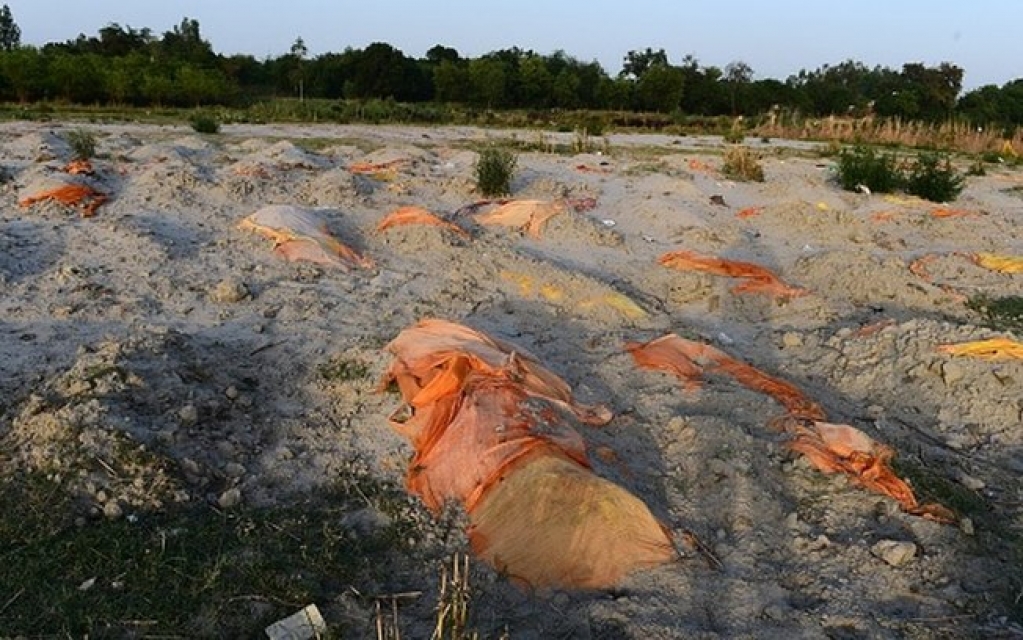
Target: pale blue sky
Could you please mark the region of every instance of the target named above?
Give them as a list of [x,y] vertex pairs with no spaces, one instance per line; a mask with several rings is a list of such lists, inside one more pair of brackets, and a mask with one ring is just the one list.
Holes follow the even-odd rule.
[[629,49],[664,48],[674,64],[691,52],[704,65],[722,66],[739,59],[753,67],[756,78],[784,79],[802,68],[811,69],[849,59],[897,68],[907,61],[934,65],[947,60],[966,69],[965,88],[1004,83],[1023,76],[1023,0],[880,0],[810,1],[604,0],[570,1],[545,0],[489,1],[339,0],[5,0],[21,29],[23,44],[38,44],[94,34],[108,23],[150,28],[159,36],[187,16],[199,20],[203,35],[219,53],[248,53],[260,58],[286,53],[297,36],[302,36],[311,55],[385,41],[413,57],[422,57],[433,44],[449,45],[468,58],[513,45],[547,55],[560,48],[581,61],[597,60],[609,74],[617,74]]

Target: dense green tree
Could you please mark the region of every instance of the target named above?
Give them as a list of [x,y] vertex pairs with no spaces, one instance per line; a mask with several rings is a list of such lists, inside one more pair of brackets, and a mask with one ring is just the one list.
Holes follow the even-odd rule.
[[623,77],[637,80],[643,76],[651,67],[658,65],[668,65],[668,58],[664,49],[659,49],[655,51],[648,47],[643,51],[629,50],[623,61],[623,67],[619,75]]
[[8,5],[4,4],[0,10],[0,50],[7,51],[11,51],[20,46],[21,33],[20,29],[14,20],[12,13]]
[[678,109],[683,92],[684,76],[680,68],[663,63],[656,63],[645,70],[636,83],[635,96],[637,108],[641,110],[662,112],[667,113]]
[[433,71],[434,96],[437,101],[448,103],[467,103],[470,98],[470,81],[468,67],[468,63],[463,63],[445,60],[440,63]]
[[0,72],[3,76],[8,89],[13,98],[23,103],[41,99],[45,96],[45,83],[47,76],[46,62],[42,54],[37,48],[30,46],[22,46],[0,55]]
[[554,80],[548,68],[547,59],[537,55],[530,55],[520,62],[519,66],[520,88],[520,97],[524,105],[535,107],[549,107],[553,98],[551,93]]
[[471,60],[468,66],[468,76],[470,87],[470,98],[474,104],[488,108],[504,107],[507,94],[507,76],[504,63],[500,59],[493,57],[484,57]]

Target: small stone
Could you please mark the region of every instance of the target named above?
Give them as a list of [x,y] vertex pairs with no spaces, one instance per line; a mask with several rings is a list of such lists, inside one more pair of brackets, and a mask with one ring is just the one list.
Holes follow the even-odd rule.
[[971,518],[965,517],[960,520],[959,525],[961,531],[965,534],[972,537],[975,533],[974,525]]
[[218,497],[217,504],[223,509],[230,509],[240,504],[242,498],[242,494],[239,488],[235,487],[225,491]]
[[960,382],[966,378],[966,371],[964,367],[958,363],[953,361],[949,361],[941,364],[941,375],[944,382],[947,386],[953,386]]
[[198,422],[199,414],[197,407],[192,404],[188,404],[178,409],[178,417],[183,426],[193,426]]
[[237,399],[239,395],[238,389],[234,385],[230,385],[225,389],[224,394],[228,399],[233,400]]
[[181,468],[187,473],[196,476],[201,475],[201,470],[199,464],[191,458],[185,457],[180,460]]
[[121,517],[124,512],[116,500],[110,500],[103,505],[102,511],[104,516],[109,519],[117,519]]
[[985,488],[986,484],[983,480],[972,476],[964,472],[960,472],[958,476],[959,482],[966,488],[972,491],[979,491]]
[[367,537],[375,535],[390,527],[392,523],[392,519],[386,514],[372,507],[367,507],[347,514],[342,518],[341,523],[343,527],[362,537]]
[[246,472],[246,468],[241,464],[234,462],[230,462],[225,465],[224,472],[228,477],[237,478],[243,476]]
[[871,553],[891,566],[896,567],[903,566],[915,557],[917,546],[912,542],[906,541],[882,540],[875,544],[871,549]]
[[209,295],[214,302],[227,303],[236,303],[241,301],[250,295],[250,292],[244,283],[234,278],[227,278],[216,285]]
[[804,342],[802,337],[799,333],[790,331],[783,334],[782,339],[782,343],[785,348],[792,348],[802,346]]

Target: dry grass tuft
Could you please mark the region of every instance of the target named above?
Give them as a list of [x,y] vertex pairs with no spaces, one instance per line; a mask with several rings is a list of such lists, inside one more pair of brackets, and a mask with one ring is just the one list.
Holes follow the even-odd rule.
[[734,180],[764,182],[764,171],[760,161],[759,155],[751,151],[747,146],[733,146],[726,152],[722,168],[722,172],[725,176]]

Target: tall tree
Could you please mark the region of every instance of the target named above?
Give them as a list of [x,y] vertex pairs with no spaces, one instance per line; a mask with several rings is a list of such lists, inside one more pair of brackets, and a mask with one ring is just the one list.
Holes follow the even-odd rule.
[[623,62],[623,67],[619,75],[624,78],[639,79],[652,67],[658,65],[668,65],[668,60],[667,55],[663,48],[655,51],[648,47],[643,51],[638,51],[630,50],[626,55]]
[[740,88],[750,82],[752,78],[753,72],[752,68],[746,63],[742,61],[734,61],[725,66],[725,79],[728,84],[730,90],[731,106],[732,115],[737,115],[737,98]]
[[10,51],[20,46],[21,30],[15,22],[9,7],[5,4],[0,10],[0,49],[6,51]]
[[300,102],[303,102],[305,93],[304,88],[304,60],[308,52],[307,48],[302,37],[298,36],[290,49],[290,54],[293,58],[294,66],[292,73],[293,80],[297,86]]

